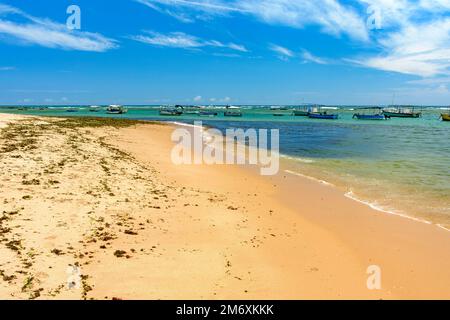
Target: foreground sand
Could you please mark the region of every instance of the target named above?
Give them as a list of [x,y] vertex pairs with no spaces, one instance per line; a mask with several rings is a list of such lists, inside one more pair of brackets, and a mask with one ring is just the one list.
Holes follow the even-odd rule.
[[[377,212],[345,197],[338,190],[282,172],[277,176],[268,178],[257,175],[255,169],[230,166],[174,166],[170,160],[172,126],[118,123],[107,126],[94,122],[0,115],[0,170],[0,199],[2,206],[0,221],[0,298],[79,299],[291,299],[338,298],[378,299],[401,298],[450,298],[450,233],[436,227]],[[380,265],[382,272],[382,290],[368,290],[366,269],[369,265]],[[66,288],[71,264],[79,266],[81,271],[81,284],[79,288]]]

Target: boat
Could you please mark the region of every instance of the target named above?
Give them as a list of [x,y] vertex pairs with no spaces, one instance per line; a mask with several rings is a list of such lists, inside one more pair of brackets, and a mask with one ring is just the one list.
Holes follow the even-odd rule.
[[293,111],[293,115],[296,116],[305,116],[305,117],[309,116],[309,114],[314,112],[318,112],[318,107],[316,106],[306,106],[299,109],[294,109]]
[[204,116],[213,117],[218,115],[218,113],[214,111],[201,111],[197,114],[200,116]]
[[333,114],[329,113],[326,111],[322,111],[322,107],[320,108],[316,107],[313,111],[308,114],[308,117],[311,119],[321,119],[334,120],[339,118],[338,114]]
[[225,117],[242,117],[242,112],[238,109],[240,108],[236,107],[227,106],[225,111],[224,114]]
[[414,111],[414,107],[390,107],[386,109],[383,109],[383,114],[386,116],[390,118],[394,117],[401,118],[417,118],[421,117],[422,113],[420,112],[416,112]]
[[[389,116],[383,114],[382,108],[378,107],[369,107],[367,108],[359,108],[358,111],[363,111],[361,112],[355,113],[353,116],[354,119],[363,120],[382,120],[389,119]],[[370,113],[370,111],[377,111],[374,113]]]
[[127,109],[120,105],[111,105],[107,107],[106,112],[109,114],[123,114],[127,112]]
[[90,106],[89,108],[89,112],[99,112],[101,109],[101,107],[99,106]]
[[240,111],[225,111],[224,114],[225,117],[242,117],[242,112]]
[[311,119],[327,119],[329,120],[334,119],[338,119],[338,115],[336,114],[329,114],[326,112],[320,112],[316,113],[311,113],[307,116]]
[[447,112],[442,113],[441,116],[442,121],[450,121],[450,107]]
[[307,116],[311,113],[309,111],[305,110],[293,110],[293,115],[296,116]]
[[183,114],[183,112],[177,105],[176,107],[170,108],[166,108],[162,109],[159,111],[159,115],[164,116],[179,116]]
[[65,111],[67,112],[72,113],[78,112],[80,110],[77,108],[69,108]]

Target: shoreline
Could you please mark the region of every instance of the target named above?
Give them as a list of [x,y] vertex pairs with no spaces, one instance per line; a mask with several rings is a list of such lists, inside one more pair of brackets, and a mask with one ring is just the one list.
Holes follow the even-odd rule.
[[[93,242],[83,239],[82,256],[73,252],[86,274],[84,298],[102,299],[115,297],[130,299],[379,299],[450,298],[450,289],[446,284],[450,278],[450,239],[445,231],[425,224],[391,215],[384,214],[345,196],[340,190],[302,177],[287,175],[283,170],[275,177],[259,177],[254,167],[220,166],[176,166],[170,162],[170,150],[173,144],[170,140],[171,126],[151,123],[114,128],[58,129],[60,137],[73,137],[72,130],[79,131],[80,136],[73,156],[96,158],[65,164],[62,173],[53,173],[59,177],[58,189],[47,185],[17,186],[11,181],[4,181],[11,190],[30,189],[37,193],[45,186],[43,198],[30,199],[41,211],[35,211],[16,195],[7,205],[26,208],[19,214],[26,214],[31,221],[24,220],[16,230],[12,222],[7,225],[21,236],[25,247],[29,241],[47,249],[48,237],[56,237],[47,251],[38,254],[32,267],[34,276],[46,273],[48,277],[36,276],[44,290],[40,298],[53,298],[44,293],[56,277],[65,282],[65,269],[57,275],[41,266],[49,264],[63,266],[74,260],[72,254],[54,255],[49,253],[54,246],[65,242],[61,238],[71,236],[78,241],[94,227]],[[32,219],[56,206],[61,212],[57,217],[61,221],[48,231]],[[367,267],[374,264],[382,267],[382,290],[367,290]],[[22,283],[18,279],[0,286],[0,296],[13,292],[15,298],[27,295],[15,287]],[[109,191],[104,194],[90,191],[97,182],[107,183]],[[56,298],[77,299],[78,292],[74,290],[57,294]],[[69,147],[60,143],[54,157],[73,152]],[[57,142],[42,141],[37,150],[51,150]],[[57,225],[71,222],[69,235],[64,235]],[[88,194],[72,194],[71,184],[79,185]],[[40,239],[26,232],[25,224],[32,230],[44,233]],[[103,248],[99,248],[106,229],[111,233]],[[0,268],[7,275],[13,274],[5,266],[6,262],[2,260]],[[76,241],[70,240],[74,249],[61,248],[62,251],[77,251]],[[77,206],[90,214],[85,215],[75,214]],[[79,175],[77,167],[84,167],[87,177]],[[117,152],[117,161],[105,155]],[[117,257],[123,250],[128,257]],[[33,117],[42,121],[51,121],[43,117]],[[18,160],[8,158],[11,166]],[[34,156],[27,163],[40,160]]]
[[[286,168],[282,168],[279,170],[293,175],[301,177],[305,179],[311,180],[324,185],[333,187],[342,192],[344,196],[356,202],[361,203],[369,207],[374,210],[387,214],[395,215],[400,217],[429,225],[433,225],[439,228],[450,232],[450,229],[438,222],[434,222],[421,217],[410,214],[400,209],[393,209],[385,208],[371,201],[375,200],[361,199],[354,195],[353,191],[350,187],[344,188],[349,191],[344,191],[343,189],[338,187],[331,182],[312,176],[307,175],[303,173],[290,170]],[[298,161],[308,163],[312,162],[313,160],[306,159],[302,159],[297,157],[286,154],[280,153],[280,160],[283,159],[288,162],[292,161],[296,162]],[[193,124],[189,124],[177,121],[168,121],[168,123],[178,127],[184,127],[193,128],[198,127]],[[215,129],[213,125],[210,127],[203,125],[202,129],[205,130],[211,128]]]

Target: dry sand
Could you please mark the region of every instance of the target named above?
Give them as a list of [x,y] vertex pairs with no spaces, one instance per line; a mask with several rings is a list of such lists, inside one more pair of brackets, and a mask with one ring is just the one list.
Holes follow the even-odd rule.
[[[170,159],[172,127],[154,124],[99,126],[96,122],[88,124],[54,119],[0,115],[0,124],[15,122],[0,130],[0,214],[0,298],[9,299],[35,298],[44,299],[333,299],[450,298],[450,233],[436,227],[379,212],[347,198],[337,190],[306,179],[281,172],[278,176],[269,178],[256,175],[256,169],[232,166],[174,165]],[[369,265],[380,265],[382,273],[382,290],[368,290],[366,269]],[[78,266],[81,271],[80,287],[67,288],[68,266]]]

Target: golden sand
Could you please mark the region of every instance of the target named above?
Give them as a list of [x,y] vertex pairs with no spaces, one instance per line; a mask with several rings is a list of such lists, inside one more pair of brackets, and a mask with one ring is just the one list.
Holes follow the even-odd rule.
[[[2,207],[0,225],[0,298],[7,299],[283,299],[333,299],[450,298],[450,233],[436,227],[379,212],[345,197],[339,190],[304,178],[290,175],[282,170],[277,177],[261,177],[255,168],[218,165],[174,165],[170,159],[172,126],[156,124],[124,124],[109,126],[64,122],[60,119],[0,115],[0,165],[0,199]],[[366,284],[369,265],[378,265],[382,272],[381,290],[369,290]],[[66,283],[73,270],[80,270],[80,285],[69,289]]]

